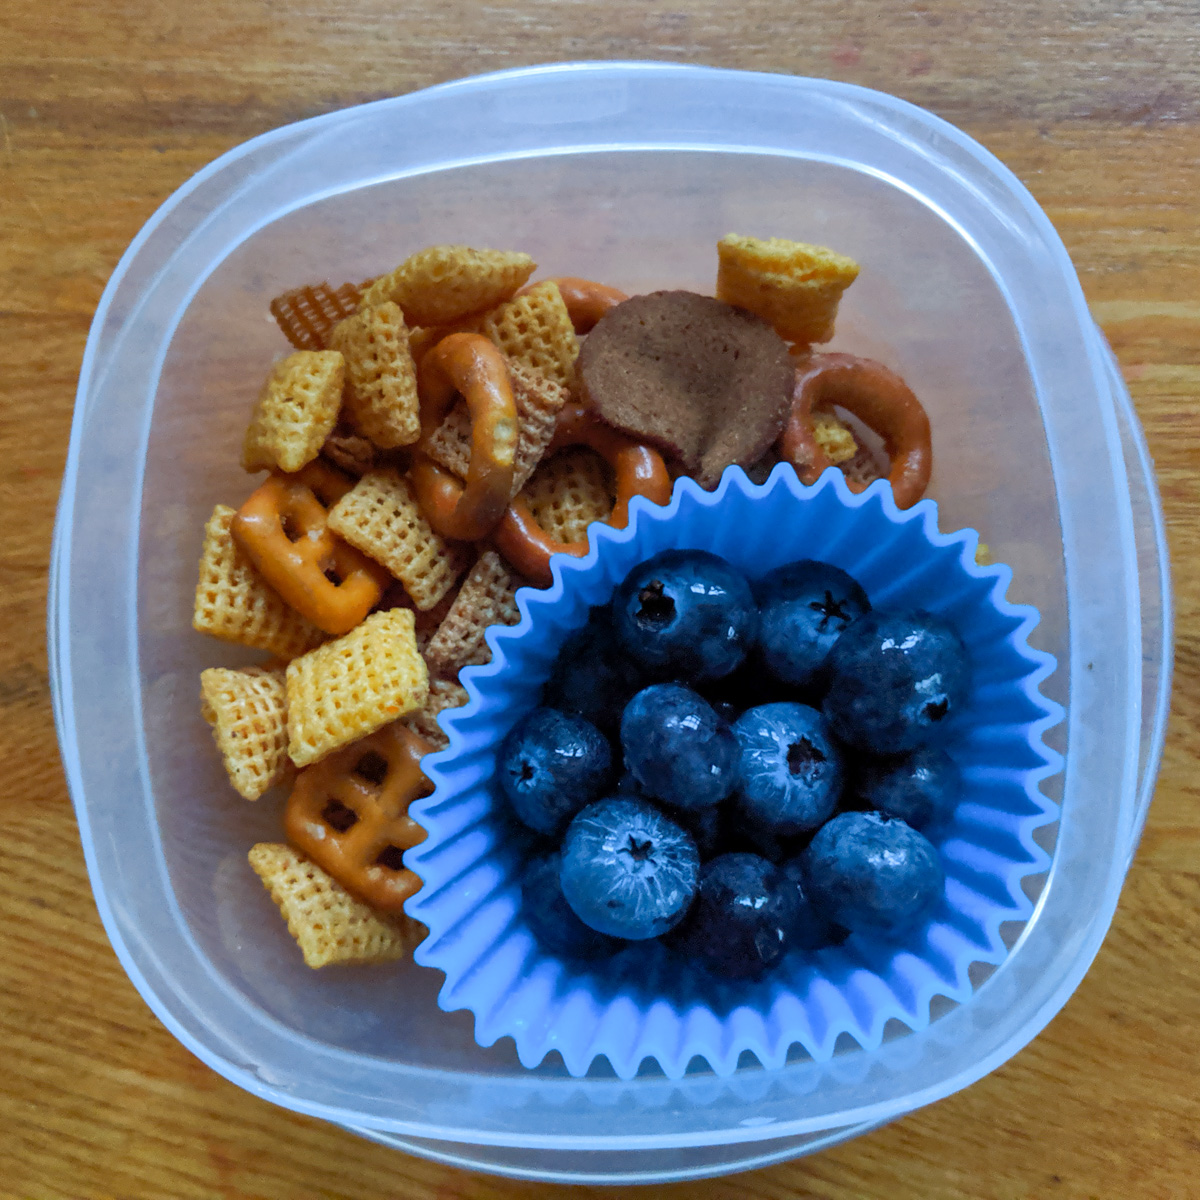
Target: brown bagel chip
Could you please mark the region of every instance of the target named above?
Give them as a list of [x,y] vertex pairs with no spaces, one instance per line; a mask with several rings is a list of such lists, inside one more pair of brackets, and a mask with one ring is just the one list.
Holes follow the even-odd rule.
[[610,310],[589,334],[578,357],[578,378],[587,404],[609,424],[666,452],[704,487],[714,487],[726,466],[754,464],[779,436],[791,404],[795,370],[785,342],[762,318],[718,300],[687,291],[661,291],[631,298]]

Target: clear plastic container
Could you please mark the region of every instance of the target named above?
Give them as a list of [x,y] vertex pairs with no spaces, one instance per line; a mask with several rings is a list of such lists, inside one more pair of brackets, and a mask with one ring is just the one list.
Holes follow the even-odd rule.
[[[149,1006],[187,1047],[224,1076],[266,1099],[442,1161],[533,1178],[636,1182],[701,1176],[778,1161],[858,1133],[968,1085],[1015,1053],[1051,1019],[1081,980],[1107,931],[1153,790],[1168,705],[1171,607],[1162,520],[1149,460],[1128,398],[1059,238],[1028,193],[1002,165],[955,128],[890,96],[822,81],[651,64],[581,64],[481,77],[299,123],[254,140],[211,164],[171,198],[136,238],[104,292],[85,354],[53,553],[49,629],[54,699],[62,752],[98,906],[118,956]],[[281,339],[266,311],[271,296],[301,282],[361,280],[431,242],[454,241],[530,250],[543,272],[592,276],[633,292],[667,286],[712,290],[716,240],[729,230],[829,243],[864,264],[842,307],[834,347],[882,358],[905,376],[931,412],[938,461],[932,487],[946,530],[970,524],[1015,571],[1009,598],[1038,607],[1044,619],[1030,640],[1059,659],[1043,690],[1069,713],[1047,740],[1066,753],[1054,857],[1031,922],[1013,932],[1012,952],[965,1003],[867,1053],[850,1044],[831,1061],[713,1075],[572,1078],[551,1063],[524,1071],[508,1043],[477,1048],[467,1016],[437,1010],[438,974],[412,965],[309,973],[244,858],[250,844],[281,835],[276,804],[246,804],[230,790],[197,707],[199,670],[240,660],[236,650],[192,633],[189,623],[202,525],[215,502],[239,503],[248,488],[237,457],[246,416]]]

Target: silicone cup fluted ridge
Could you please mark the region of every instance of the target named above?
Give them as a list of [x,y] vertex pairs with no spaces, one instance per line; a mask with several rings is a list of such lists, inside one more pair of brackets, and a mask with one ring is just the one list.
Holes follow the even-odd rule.
[[[555,556],[550,588],[518,592],[519,623],[488,630],[492,662],[461,672],[469,702],[441,715],[449,746],[424,760],[434,791],[409,809],[429,835],[404,861],[425,882],[405,909],[430,930],[414,958],[445,973],[438,1004],[446,1011],[471,1010],[481,1047],[512,1036],[521,1063],[531,1068],[556,1049],[572,1075],[583,1075],[600,1055],[625,1079],[650,1058],[670,1077],[680,1077],[697,1056],[719,1074],[732,1073],[747,1050],[767,1068],[782,1066],[794,1046],[824,1061],[844,1033],[866,1050],[880,1046],[889,1020],[916,1031],[928,1024],[934,995],[964,1004],[972,995],[971,964],[999,964],[1007,953],[1000,926],[1029,920],[1034,908],[1021,882],[1048,869],[1049,857],[1034,838],[1035,830],[1058,819],[1058,809],[1039,788],[1062,764],[1041,736],[1063,716],[1060,706],[1040,695],[1040,683],[1056,668],[1053,657],[1028,645],[1038,612],[1004,599],[1012,574],[1005,565],[977,566],[974,530],[940,533],[933,500],[899,511],[884,480],[855,495],[833,467],[808,488],[783,464],[760,486],[732,467],[711,494],[680,478],[666,507],[635,498],[625,530],[592,524],[584,557]],[[762,982],[736,985],[715,980],[654,945],[636,945],[596,967],[565,964],[541,951],[521,919],[516,874],[525,842],[492,785],[496,747],[510,727],[535,704],[560,644],[633,566],[668,546],[703,548],[723,555],[753,576],[805,556],[835,562],[859,579],[876,607],[924,607],[948,616],[964,637],[972,658],[972,697],[947,746],[964,773],[964,797],[953,820],[935,839],[948,878],[945,898],[928,922],[898,945],[855,936],[812,955],[794,952]]]

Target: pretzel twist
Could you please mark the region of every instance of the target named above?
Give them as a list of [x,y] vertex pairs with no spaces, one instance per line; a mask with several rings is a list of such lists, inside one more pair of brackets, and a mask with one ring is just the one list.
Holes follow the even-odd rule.
[[[900,377],[880,362],[843,353],[828,353],[813,356],[798,367],[790,414],[777,444],[781,457],[792,464],[804,484],[813,484],[831,463],[815,439],[812,417],[813,409],[839,406],[856,416],[883,439],[891,464],[888,477],[897,507],[904,509],[916,503],[927,489],[932,470],[931,426],[923,406]],[[851,491],[861,492],[868,484],[846,479]]]
[[422,454],[418,454],[409,473],[420,506],[433,529],[446,537],[465,541],[481,539],[493,529],[508,505],[514,471],[514,458],[518,437],[517,415],[504,356],[488,339],[479,334],[462,332],[445,336],[422,356],[418,376],[422,432],[417,451],[427,445],[460,393],[464,397],[472,422],[471,456],[465,485],[454,494],[442,485],[441,476],[448,474]]
[[[634,496],[644,496],[655,504],[666,505],[672,492],[670,476],[659,453],[606,425],[577,403],[568,403],[560,414],[555,434],[547,453],[577,445],[587,446],[602,456],[614,471],[617,501],[605,523],[621,529],[628,523],[630,502]],[[553,554],[564,553],[580,556],[587,552],[587,540],[565,544],[555,540],[540,526],[526,503],[518,497],[513,499],[492,534],[492,541],[503,556],[519,573],[542,587],[551,583],[550,559]]]
[[340,636],[358,625],[380,598],[392,578],[386,569],[340,539],[327,525],[327,510],[352,488],[353,482],[323,463],[314,461],[292,476],[275,470],[245,502],[231,522],[231,533],[267,582],[289,605],[326,633]]
[[402,865],[403,851],[423,841],[426,833],[408,814],[409,803],[430,791],[431,786],[419,767],[422,758],[432,747],[400,722],[395,722],[300,771],[286,806],[284,822],[286,839],[320,866],[349,891],[380,912],[402,912],[404,901],[421,887],[421,880]]
[[609,310],[629,298],[626,294],[615,288],[597,282],[575,277],[559,277],[548,281],[557,284],[577,335],[588,333]]

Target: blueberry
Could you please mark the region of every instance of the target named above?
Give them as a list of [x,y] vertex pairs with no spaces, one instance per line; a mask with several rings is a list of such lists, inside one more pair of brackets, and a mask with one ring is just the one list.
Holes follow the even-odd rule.
[[756,979],[781,961],[789,949],[791,936],[800,923],[798,892],[778,867],[753,854],[729,852],[710,861],[701,868],[697,897],[674,948],[718,975],[734,979]]
[[834,646],[829,658],[832,681],[823,707],[835,735],[856,749],[880,755],[902,754],[935,740],[966,701],[969,688],[969,669],[966,649],[955,630],[943,620],[926,612],[888,613],[871,612],[853,622]]
[[500,748],[497,773],[501,787],[521,821],[539,833],[557,833],[577,812],[602,794],[611,776],[612,756],[608,741],[595,726],[581,718],[544,707],[533,711],[511,731]]
[[631,773],[626,772],[617,783],[616,794],[625,797],[646,800],[652,803],[670,819],[686,830],[692,836],[702,862],[714,856],[723,839],[723,825],[719,806],[710,806],[699,809],[688,809],[666,804],[649,796]]
[[563,896],[560,880],[561,860],[557,851],[531,858],[521,877],[522,915],[541,947],[550,954],[569,959],[590,959],[613,953],[620,943],[588,927],[576,915]]
[[960,796],[961,774],[956,764],[943,749],[931,746],[922,748],[898,760],[886,760],[863,766],[855,787],[856,794],[863,802],[887,816],[900,818],[920,832],[946,821],[952,814]]
[[665,933],[683,918],[695,894],[700,858],[690,835],[648,802],[615,795],[587,807],[571,821],[562,846],[561,885],[566,901],[583,923],[600,933],[631,940],[645,940]]
[[730,727],[701,696],[681,684],[655,684],[638,692],[626,707],[621,724],[621,739],[627,767],[646,794],[681,808],[700,808],[719,803],[732,792],[738,776],[738,743]]
[[800,856],[784,862],[780,868],[782,874],[795,893],[794,920],[788,931],[790,944],[796,948],[814,950],[837,941],[838,933],[813,905],[806,889],[803,860]]
[[660,554],[634,568],[616,590],[613,601],[613,626],[619,640],[633,658],[657,678],[680,678],[692,683],[722,678],[736,669],[745,659],[757,636],[758,614],[751,590],[744,576],[719,557],[703,551],[671,550]]
[[798,703],[784,702],[762,705],[745,711],[732,728],[740,747],[737,805],[758,825],[784,836],[817,828],[832,815],[840,797],[844,774],[841,754],[834,743],[823,716],[814,709]]
[[847,812],[834,817],[819,831],[801,857],[807,896],[823,916],[853,932],[889,935],[905,932],[929,915],[944,893],[945,879],[935,847],[921,834],[901,820],[887,818],[875,813]]
[[579,715],[607,733],[615,734],[619,727],[621,714],[628,700],[648,681],[614,637],[608,607],[592,609],[587,625],[569,637],[560,651],[544,693],[547,706]]
[[799,687],[820,686],[830,651],[851,622],[869,611],[871,606],[864,590],[850,575],[833,565],[812,560],[803,560],[779,568],[765,576],[754,588],[760,607],[759,651],[767,670],[783,682]]

